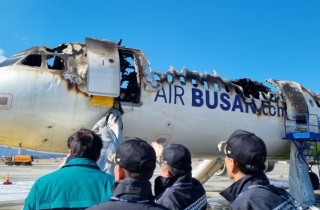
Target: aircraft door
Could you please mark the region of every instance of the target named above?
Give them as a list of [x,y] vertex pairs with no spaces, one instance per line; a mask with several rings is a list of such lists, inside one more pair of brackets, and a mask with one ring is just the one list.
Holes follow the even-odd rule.
[[108,41],[89,38],[86,38],[87,56],[88,61],[87,82],[87,90],[88,94],[93,95],[114,97],[118,97],[120,93],[120,62],[118,50],[117,45],[113,42]]

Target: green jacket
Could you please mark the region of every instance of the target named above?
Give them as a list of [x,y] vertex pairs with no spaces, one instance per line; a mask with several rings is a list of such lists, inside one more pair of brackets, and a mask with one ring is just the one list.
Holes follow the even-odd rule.
[[34,183],[25,202],[23,210],[54,209],[82,209],[104,202],[109,201],[112,195],[111,188],[114,182],[114,177],[100,170],[95,162],[86,158],[71,158],[62,168],[49,174],[42,176]]

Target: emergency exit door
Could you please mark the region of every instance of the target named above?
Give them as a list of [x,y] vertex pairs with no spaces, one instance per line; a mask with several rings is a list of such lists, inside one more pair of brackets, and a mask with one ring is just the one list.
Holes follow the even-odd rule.
[[87,80],[87,93],[91,95],[105,96],[114,97],[118,97],[120,93],[120,61],[117,46],[114,42],[103,40],[88,38],[86,38],[87,56],[88,63]]

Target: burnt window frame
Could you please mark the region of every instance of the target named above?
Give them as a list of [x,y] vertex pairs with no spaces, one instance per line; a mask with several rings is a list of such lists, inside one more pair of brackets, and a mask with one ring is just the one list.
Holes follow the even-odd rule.
[[[118,51],[120,59],[120,67],[121,65],[120,74],[120,94],[118,98],[118,100],[122,103],[133,103],[137,104],[140,103],[141,91],[141,80],[142,80],[139,67],[138,68],[137,63],[139,63],[136,59],[135,52],[131,51],[132,50],[120,49],[118,47]],[[126,88],[122,88],[122,83],[127,81],[123,79],[123,76],[127,68],[129,69],[133,69],[133,71],[125,75],[128,75],[133,73],[135,76],[135,81],[137,82],[132,85],[136,85],[136,90],[133,94],[128,88],[130,85],[129,81]],[[123,71],[122,69],[122,65],[125,63],[130,64]],[[128,93],[133,95],[129,95],[128,98],[121,98],[126,96],[127,91]],[[128,58],[132,59],[132,63],[131,63],[125,58]],[[132,96],[135,94],[137,95],[134,97]],[[125,60],[127,61],[123,61],[123,59]]]
[[[35,68],[39,69],[43,67],[43,58],[42,54],[38,53],[31,53],[26,55],[19,61],[19,65],[27,67]],[[30,56],[39,56],[41,57],[41,61],[40,66],[34,65],[30,65],[22,63]]]
[[[46,65],[45,65],[46,67],[45,68],[50,71],[54,71],[63,72],[67,71],[67,64],[66,60],[63,55],[64,54],[56,53],[45,53],[43,57],[44,57],[44,60]],[[62,69],[54,68],[56,64],[56,58],[58,57],[63,60],[63,62],[64,68]],[[54,59],[52,65],[53,65],[51,69],[50,67],[49,69],[48,56],[52,56],[53,57],[49,59],[53,59],[52,58]]]

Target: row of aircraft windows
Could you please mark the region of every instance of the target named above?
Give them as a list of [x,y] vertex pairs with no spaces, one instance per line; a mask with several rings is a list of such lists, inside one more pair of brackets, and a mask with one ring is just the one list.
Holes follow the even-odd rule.
[[[47,67],[48,69],[57,70],[63,70],[65,69],[64,58],[63,60],[60,56],[54,55],[47,55]],[[24,59],[21,62],[21,64],[36,67],[41,67],[42,65],[42,55],[38,54],[33,54],[29,55]]]
[[[314,101],[319,109],[320,107],[320,102],[316,100],[312,101],[310,98],[309,102],[312,107],[314,107]],[[172,75],[166,75],[168,83],[172,83],[173,82],[173,78]],[[156,81],[160,81],[160,77],[158,73],[154,72],[153,76]],[[214,90],[219,91],[220,89],[220,88],[219,84],[215,83],[213,84]],[[180,78],[180,82],[182,85],[186,85],[185,78],[181,76]],[[191,79],[191,82],[194,87],[197,87],[198,85],[196,80],[195,79]],[[204,81],[203,84],[203,85],[205,89],[209,89],[209,87],[208,82]],[[224,86],[225,91],[229,93],[230,92],[230,88],[228,86]],[[240,94],[240,90],[239,89],[235,87],[235,91],[238,95]],[[273,94],[271,100],[275,100],[275,96]],[[256,94],[254,97],[254,98],[258,98]],[[245,94],[246,97],[250,97],[248,96]]]

